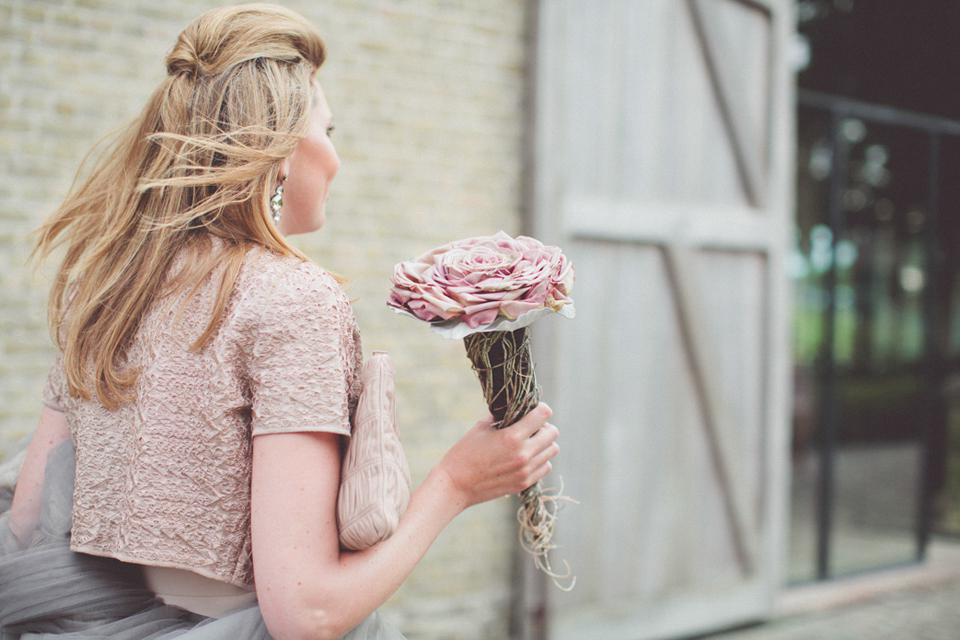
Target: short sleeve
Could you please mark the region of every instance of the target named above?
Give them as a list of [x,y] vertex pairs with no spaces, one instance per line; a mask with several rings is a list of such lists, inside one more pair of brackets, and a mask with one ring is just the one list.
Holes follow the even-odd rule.
[[66,411],[64,401],[67,391],[66,378],[62,366],[62,352],[59,351],[50,368],[42,395],[42,401],[45,406],[62,413]]
[[351,388],[354,374],[352,368],[359,345],[354,340],[355,321],[346,296],[331,276],[312,263],[303,263],[281,274],[261,313],[250,365],[252,396],[252,432],[253,436],[274,433],[317,431],[350,435]]

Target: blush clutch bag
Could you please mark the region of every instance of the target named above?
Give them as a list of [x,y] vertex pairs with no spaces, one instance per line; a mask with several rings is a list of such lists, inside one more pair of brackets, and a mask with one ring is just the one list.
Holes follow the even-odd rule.
[[337,508],[340,543],[342,547],[352,550],[363,550],[389,537],[395,530],[409,502],[411,490],[411,479],[408,465],[402,446],[396,421],[395,376],[392,361],[386,352],[376,350],[363,367],[361,377],[361,391],[354,417],[351,436],[346,447],[342,465]]

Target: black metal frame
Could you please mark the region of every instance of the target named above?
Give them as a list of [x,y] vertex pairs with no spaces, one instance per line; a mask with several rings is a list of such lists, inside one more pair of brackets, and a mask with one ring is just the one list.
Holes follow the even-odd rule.
[[[850,146],[841,133],[842,122],[851,117],[870,122],[916,130],[926,134],[929,140],[929,181],[927,187],[928,223],[924,238],[927,260],[928,283],[924,297],[926,371],[924,389],[928,414],[923,416],[923,465],[916,521],[917,561],[924,559],[931,532],[931,508],[932,498],[929,481],[932,470],[932,448],[930,444],[937,421],[932,412],[938,400],[938,371],[936,364],[937,313],[934,279],[938,273],[937,254],[935,247],[939,200],[940,142],[943,136],[960,136],[960,122],[806,90],[798,90],[798,102],[800,106],[827,111],[830,117],[831,172],[828,187],[828,222],[836,242],[845,226],[843,195],[848,166]],[[827,297],[822,366],[823,384],[821,415],[820,484],[818,494],[817,575],[820,580],[830,578],[830,541],[833,528],[834,458],[839,422],[839,409],[834,345],[836,308],[835,293],[837,282],[836,264],[831,264],[824,281]]]

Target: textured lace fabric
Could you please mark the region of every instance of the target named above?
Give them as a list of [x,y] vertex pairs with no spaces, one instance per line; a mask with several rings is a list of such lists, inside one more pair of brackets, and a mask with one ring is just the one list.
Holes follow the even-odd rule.
[[207,326],[220,274],[213,274],[182,310],[180,302],[161,301],[146,315],[126,357],[140,372],[133,401],[111,411],[94,399],[84,400],[68,395],[59,357],[54,362],[44,394],[44,404],[65,413],[78,452],[71,543],[72,550],[148,565],[184,568],[217,580],[249,588],[253,581],[250,533],[250,487],[253,435],[316,430],[347,435],[359,392],[362,357],[358,329],[346,295],[332,276],[316,265],[254,249],[248,254],[214,338],[198,353],[188,349]]

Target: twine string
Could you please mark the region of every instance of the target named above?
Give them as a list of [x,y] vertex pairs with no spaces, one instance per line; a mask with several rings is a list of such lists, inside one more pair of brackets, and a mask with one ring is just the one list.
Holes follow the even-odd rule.
[[[549,577],[557,587],[564,591],[572,590],[576,582],[576,577],[571,575],[571,568],[564,559],[565,570],[561,573],[552,569],[548,553],[558,547],[552,541],[557,512],[562,506],[563,502],[577,502],[573,499],[563,495],[562,480],[561,487],[557,489],[543,489],[541,481],[521,492],[521,506],[517,513],[517,519],[520,525],[519,540],[524,549],[533,556],[535,566]],[[561,584],[561,580],[569,580],[569,584]]]
[[[464,338],[467,354],[481,385],[486,402],[494,418],[494,427],[499,429],[513,424],[536,407],[539,402],[540,392],[531,360],[530,333],[526,327],[517,330],[474,333]],[[564,590],[572,589],[575,578],[567,585],[561,585],[559,581],[570,577],[569,564],[563,574],[553,571],[549,559],[549,552],[557,547],[552,541],[558,504],[572,499],[562,495],[562,489],[555,493],[546,492],[539,481],[519,494],[522,501],[516,516],[520,525],[520,541],[525,550],[533,555],[535,566],[549,576],[558,587]]]

